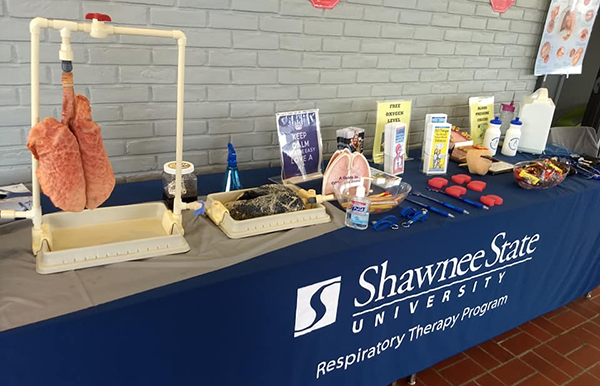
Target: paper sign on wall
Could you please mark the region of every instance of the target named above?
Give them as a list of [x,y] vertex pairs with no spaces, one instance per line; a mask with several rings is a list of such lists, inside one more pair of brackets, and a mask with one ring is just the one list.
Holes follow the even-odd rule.
[[535,70],[535,76],[557,74],[561,75],[574,74],[581,74],[584,56],[586,52],[594,21],[598,11],[600,0],[553,0],[550,6],[540,45],[536,59]]

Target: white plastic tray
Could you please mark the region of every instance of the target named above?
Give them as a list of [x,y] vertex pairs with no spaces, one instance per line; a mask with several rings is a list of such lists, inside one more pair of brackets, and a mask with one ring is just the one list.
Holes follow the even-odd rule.
[[286,213],[239,221],[232,218],[223,204],[235,200],[242,193],[251,189],[242,190],[220,193],[211,194],[207,196],[206,205],[206,211],[210,219],[230,238],[235,239],[258,235],[278,231],[330,222],[331,218],[327,213],[324,205],[320,204],[315,204],[313,208],[291,213]]
[[38,273],[45,274],[146,258],[188,252],[190,248],[183,236],[183,229],[175,223],[171,213],[162,202],[102,208],[75,213],[61,212],[43,216],[42,232],[33,234],[34,247],[37,251],[36,256],[36,269]]

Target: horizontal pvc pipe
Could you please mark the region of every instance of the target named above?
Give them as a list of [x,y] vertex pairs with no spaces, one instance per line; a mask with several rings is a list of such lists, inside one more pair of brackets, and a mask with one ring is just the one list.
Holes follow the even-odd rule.
[[[139,36],[146,36],[170,38],[178,40],[186,40],[185,34],[179,30],[161,30],[141,28],[123,27],[116,27],[102,22],[101,26],[99,28],[105,29],[108,34],[134,35]],[[60,30],[65,28],[73,32],[82,32],[89,33],[92,29],[92,23],[80,23],[62,20],[51,20],[39,17],[32,20],[30,24],[30,29],[31,33],[39,33],[39,29],[46,28]]]
[[35,215],[34,211],[25,211],[5,210],[0,210],[0,219],[33,219]]

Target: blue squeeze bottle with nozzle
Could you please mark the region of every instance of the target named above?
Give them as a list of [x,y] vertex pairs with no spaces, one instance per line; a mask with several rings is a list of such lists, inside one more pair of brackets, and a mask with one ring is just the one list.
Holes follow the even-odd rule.
[[228,164],[225,177],[223,182],[223,186],[222,191],[225,192],[239,190],[243,189],[238,172],[237,157],[235,150],[232,144],[228,142]]

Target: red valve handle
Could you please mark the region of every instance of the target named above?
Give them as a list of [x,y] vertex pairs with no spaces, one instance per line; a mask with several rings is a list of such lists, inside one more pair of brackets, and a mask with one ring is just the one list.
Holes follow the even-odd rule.
[[85,19],[89,20],[96,19],[96,20],[104,22],[105,21],[112,21],[110,16],[106,14],[98,13],[88,13],[85,15]]

